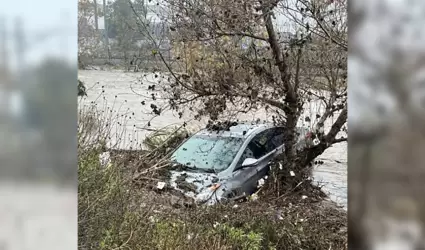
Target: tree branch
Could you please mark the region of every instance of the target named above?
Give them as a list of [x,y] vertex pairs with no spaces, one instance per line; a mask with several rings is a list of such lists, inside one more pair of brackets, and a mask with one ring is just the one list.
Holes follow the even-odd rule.
[[[290,83],[290,75],[287,63],[281,50],[271,18],[270,13],[266,15],[265,14],[264,19],[267,31],[269,37],[268,41],[272,50],[275,62],[280,72],[281,76],[282,83],[284,87],[285,94],[288,95],[289,99],[296,99],[294,94],[293,89]],[[263,10],[263,12],[268,12],[271,10]]]
[[329,133],[326,135],[324,141],[321,141],[319,144],[312,147],[305,148],[303,154],[305,154],[305,157],[301,163],[306,165],[310,163],[312,161],[318,156],[322,154],[328,147],[334,143],[345,141],[342,139],[346,139],[348,138],[343,138],[335,139],[335,137],[341,129],[344,124],[346,123],[347,117],[347,106],[345,106],[345,107],[340,114],[337,119],[332,126]]
[[220,37],[221,36],[239,36],[252,38],[258,40],[266,41],[267,43],[268,39],[263,37],[262,37],[247,33],[241,32],[228,32],[230,33],[224,32],[219,32],[215,33]]
[[343,138],[339,138],[332,141],[332,144],[340,143],[343,142],[347,142],[347,139],[349,138],[345,137],[341,137]]
[[339,46],[345,50],[346,51],[348,51],[348,47],[347,44],[341,42],[335,39],[335,37],[331,35],[329,31],[324,27],[323,23],[314,16],[314,18],[318,24],[321,29],[330,40],[335,44]]
[[330,130],[327,135],[326,134],[325,141],[326,143],[330,143],[334,141],[336,136],[347,121],[347,106],[345,106],[342,110],[337,119],[332,126]]

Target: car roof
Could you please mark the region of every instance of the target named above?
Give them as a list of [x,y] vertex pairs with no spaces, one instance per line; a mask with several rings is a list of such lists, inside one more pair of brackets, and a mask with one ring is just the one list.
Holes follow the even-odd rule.
[[275,127],[277,127],[272,124],[266,123],[238,123],[237,125],[233,126],[230,127],[229,130],[224,130],[217,132],[212,130],[204,129],[195,134],[198,135],[213,135],[211,134],[227,137],[247,138],[251,135],[255,133],[257,133],[264,130],[265,129]]

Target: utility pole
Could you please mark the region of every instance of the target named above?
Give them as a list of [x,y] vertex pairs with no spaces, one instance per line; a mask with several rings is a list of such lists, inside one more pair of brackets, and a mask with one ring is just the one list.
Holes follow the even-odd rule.
[[104,18],[104,29],[105,41],[105,45],[107,53],[108,59],[108,63],[111,58],[111,56],[109,46],[108,28],[107,13],[107,11],[106,0],[103,0]]
[[95,23],[95,27],[97,33],[98,31],[98,9],[97,0],[94,0],[94,11]]

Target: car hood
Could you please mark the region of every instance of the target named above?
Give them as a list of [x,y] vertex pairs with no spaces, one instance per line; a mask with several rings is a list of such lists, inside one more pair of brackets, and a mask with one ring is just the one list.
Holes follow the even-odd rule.
[[192,198],[197,199],[197,195],[208,189],[211,185],[222,181],[217,174],[211,173],[194,172],[186,171],[170,171],[171,173],[170,183],[171,187],[183,193],[187,196]]

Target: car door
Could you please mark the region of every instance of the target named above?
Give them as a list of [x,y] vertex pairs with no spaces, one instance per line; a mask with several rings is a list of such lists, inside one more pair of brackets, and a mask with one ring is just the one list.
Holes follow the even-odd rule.
[[[254,192],[257,188],[258,180],[262,178],[267,174],[268,170],[268,164],[275,154],[276,153],[272,150],[277,149],[272,142],[276,142],[273,139],[277,136],[275,132],[278,132],[276,128],[268,129],[260,133],[251,140],[238,162],[236,168],[235,185],[238,189],[238,193],[243,193],[250,194]],[[254,158],[258,160],[256,164],[254,165],[243,168],[240,167],[246,158]]]
[[252,182],[257,186],[258,181],[266,175],[267,175],[270,169],[269,164],[276,156],[282,153],[284,148],[283,141],[283,128],[277,127],[278,128],[273,128],[269,130],[264,142],[264,146],[267,153],[258,160],[256,167],[255,176],[252,177]]

